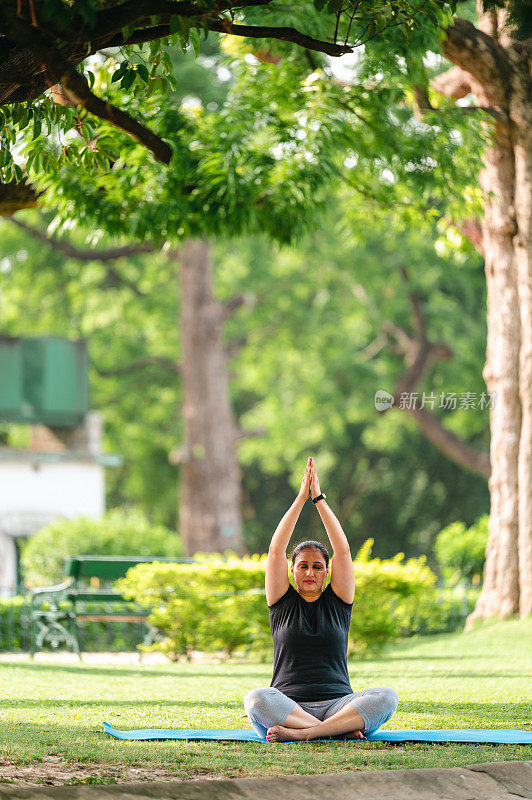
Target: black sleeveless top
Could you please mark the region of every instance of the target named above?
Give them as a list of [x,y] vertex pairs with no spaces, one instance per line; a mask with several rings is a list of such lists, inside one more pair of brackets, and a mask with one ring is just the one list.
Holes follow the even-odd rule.
[[292,699],[301,702],[333,699],[352,693],[347,667],[347,645],[352,606],[337,596],[329,583],[318,599],[311,602],[305,601],[291,584],[283,596],[269,607],[270,620],[274,649],[274,662],[273,675],[270,686],[278,689]]

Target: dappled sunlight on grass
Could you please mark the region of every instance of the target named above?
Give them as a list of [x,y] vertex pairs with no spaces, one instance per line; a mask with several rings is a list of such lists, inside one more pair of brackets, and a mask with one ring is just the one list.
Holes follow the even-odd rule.
[[[250,727],[241,702],[249,688],[269,685],[272,665],[255,663],[116,665],[10,660],[5,654],[0,662],[0,748],[7,757],[32,761],[58,750],[67,761],[163,765],[180,777],[205,771],[227,775],[305,773],[336,770],[447,766],[490,760],[529,759],[531,748],[512,745],[459,745],[421,743],[319,742],[302,746],[262,745],[257,743],[164,741],[142,742],[116,741],[102,732],[103,719],[118,728],[157,727]],[[384,728],[491,727],[531,729],[531,680],[532,620],[487,623],[468,633],[427,637],[400,642],[380,658],[348,662],[353,691],[372,686],[394,686],[401,700],[397,712]]]

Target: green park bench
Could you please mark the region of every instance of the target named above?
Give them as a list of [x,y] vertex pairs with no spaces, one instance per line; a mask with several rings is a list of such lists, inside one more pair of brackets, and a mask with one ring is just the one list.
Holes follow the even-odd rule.
[[[135,622],[145,624],[147,629],[142,644],[151,645],[158,637],[158,630],[148,622],[149,611],[109,588],[109,583],[124,576],[129,568],[141,563],[163,562],[168,563],[193,563],[194,559],[181,557],[131,556],[100,556],[80,555],[66,559],[65,565],[65,581],[56,585],[36,588],[31,591],[30,604],[30,653],[31,657],[47,642],[55,649],[62,643],[72,648],[81,660],[77,621]],[[100,604],[97,611],[91,611],[86,605],[95,603]]]

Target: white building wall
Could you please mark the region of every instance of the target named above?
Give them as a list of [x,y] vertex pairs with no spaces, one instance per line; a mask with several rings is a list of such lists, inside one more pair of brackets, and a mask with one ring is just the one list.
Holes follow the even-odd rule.
[[40,463],[36,461],[26,461],[3,459],[0,463],[0,596],[11,596],[16,588],[16,554],[13,538],[30,536],[45,525],[59,517],[73,518],[79,516],[100,517],[105,510],[105,477],[103,465],[89,461],[63,461],[56,463]]
[[46,513],[50,512],[69,517],[81,515],[98,516],[102,514],[105,508],[104,468],[95,462],[29,463],[3,460],[0,464],[0,521],[5,514],[15,511]]

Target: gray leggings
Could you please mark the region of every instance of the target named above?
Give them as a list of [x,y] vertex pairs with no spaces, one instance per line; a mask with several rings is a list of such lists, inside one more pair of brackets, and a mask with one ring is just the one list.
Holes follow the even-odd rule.
[[386,687],[370,688],[329,700],[297,703],[275,687],[251,689],[244,697],[244,707],[254,729],[261,738],[266,738],[267,729],[274,725],[283,725],[290,713],[297,705],[321,721],[328,719],[349,703],[363,719],[366,733],[372,733],[391,718],[398,705],[398,696],[394,689]]

